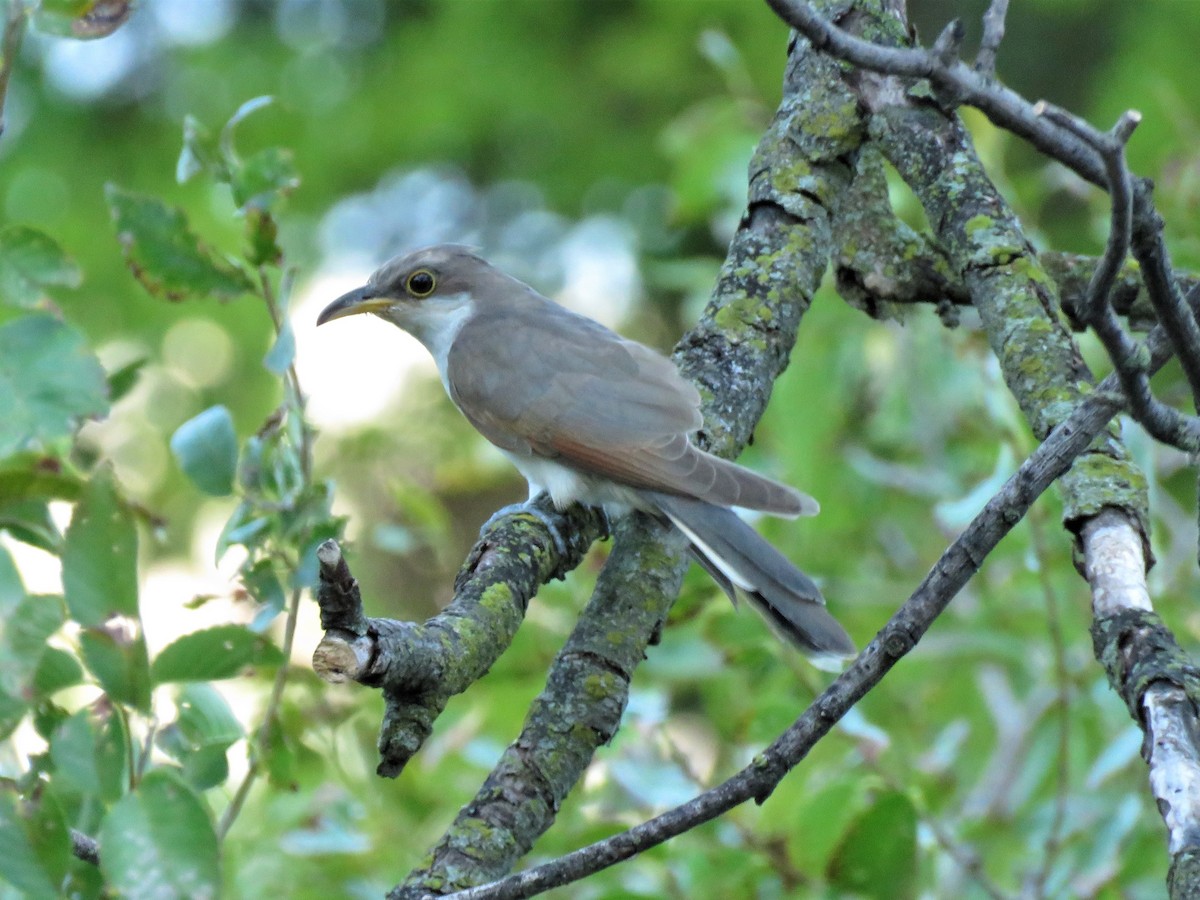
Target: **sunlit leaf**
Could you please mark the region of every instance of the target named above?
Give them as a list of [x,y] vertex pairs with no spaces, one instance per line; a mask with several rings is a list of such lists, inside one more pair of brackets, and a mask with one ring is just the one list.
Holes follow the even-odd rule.
[[231,299],[253,290],[253,284],[242,270],[207,247],[189,228],[186,217],[181,210],[168,206],[158,199],[134,194],[109,183],[106,187],[106,195],[126,260],[133,274],[151,294],[173,300],[181,300],[189,297]]
[[209,815],[191,788],[174,773],[166,769],[156,769],[146,775],[133,793],[126,796],[111,809],[104,819],[99,836],[103,852],[101,858],[102,870],[120,896],[134,900],[159,900],[163,898],[191,898],[195,900],[217,897],[220,885],[217,839]]
[[275,664],[283,660],[279,650],[266,638],[240,625],[222,625],[184,635],[165,647],[154,660],[152,672],[155,683],[178,681],[209,681],[232,677],[240,673],[246,665]]
[[32,444],[48,444],[73,433],[79,421],[85,417],[103,414],[108,407],[103,369],[78,332],[51,316],[38,314],[18,318],[0,327],[0,397],[4,398],[4,413],[0,418],[0,458]]
[[79,269],[54,240],[42,232],[24,226],[8,226],[0,230],[0,300],[10,305],[25,307],[33,306],[44,294],[47,287],[55,286],[76,287],[80,284],[81,276]]
[[237,465],[237,440],[231,415],[226,407],[219,405],[205,410],[179,427],[171,438],[170,446],[185,473],[203,492],[216,496],[222,496],[231,492]]
[[117,614],[136,619],[138,613],[137,552],[137,532],[131,515],[119,502],[111,476],[102,469],[91,481],[77,506],[66,534],[63,555],[63,579],[64,593],[71,616],[83,626],[98,627]]

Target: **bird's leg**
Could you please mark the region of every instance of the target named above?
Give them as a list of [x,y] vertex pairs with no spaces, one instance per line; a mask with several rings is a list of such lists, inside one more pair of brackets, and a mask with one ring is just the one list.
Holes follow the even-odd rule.
[[537,495],[529,497],[526,501],[507,505],[494,512],[480,528],[479,537],[483,538],[499,521],[510,515],[528,514],[543,524],[551,536],[556,550],[560,556],[566,555],[568,547],[564,538],[552,517],[536,504]]

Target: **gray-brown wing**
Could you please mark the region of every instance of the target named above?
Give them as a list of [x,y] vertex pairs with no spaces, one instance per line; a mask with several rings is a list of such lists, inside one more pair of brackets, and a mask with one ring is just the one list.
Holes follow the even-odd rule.
[[558,458],[582,470],[636,487],[695,497],[722,506],[738,506],[786,515],[816,512],[815,502],[790,488],[694,448],[687,436],[701,425],[699,394],[666,357],[537,296],[515,316],[482,310],[458,333],[447,359],[447,376],[451,397],[476,428],[495,445],[512,452]]
[[695,430],[701,423],[698,391],[681,377],[671,361],[645,346],[626,340],[599,324],[531,293],[516,315],[484,309],[475,315],[457,335],[447,359],[447,377],[453,399],[485,436],[506,450],[545,445],[556,435],[568,430],[590,445],[642,445]]

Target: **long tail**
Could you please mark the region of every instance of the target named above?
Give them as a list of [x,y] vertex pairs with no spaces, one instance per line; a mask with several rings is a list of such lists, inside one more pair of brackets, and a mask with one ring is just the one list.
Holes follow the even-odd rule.
[[745,597],[781,637],[811,657],[815,663],[839,661],[854,654],[856,648],[847,633],[826,609],[824,600],[815,583],[805,575],[731,510],[690,498],[653,492],[643,492],[691,542],[694,556],[736,604],[739,595]]

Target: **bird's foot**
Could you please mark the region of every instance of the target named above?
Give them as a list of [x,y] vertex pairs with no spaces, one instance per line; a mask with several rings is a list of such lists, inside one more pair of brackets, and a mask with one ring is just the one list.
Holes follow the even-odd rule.
[[535,518],[545,526],[553,541],[556,550],[560,556],[565,556],[568,550],[566,542],[553,518],[535,504],[535,497],[522,503],[516,503],[505,506],[493,513],[481,527],[479,534],[481,538],[502,519],[510,515],[527,514]]

